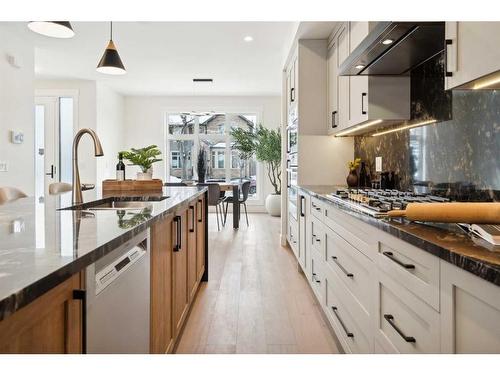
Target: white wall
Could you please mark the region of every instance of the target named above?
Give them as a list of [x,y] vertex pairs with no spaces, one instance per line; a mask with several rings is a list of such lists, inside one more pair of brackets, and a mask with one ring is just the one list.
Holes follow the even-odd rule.
[[[151,144],[157,144],[165,155],[165,113],[180,111],[208,111],[233,112],[255,112],[260,113],[260,121],[264,126],[272,128],[279,128],[281,119],[281,101],[280,96],[234,96],[230,97],[224,96],[162,96],[154,97],[148,96],[125,97],[125,135],[124,144],[126,148],[135,147],[141,147]],[[262,204],[266,196],[273,191],[272,186],[268,180],[265,172],[262,167],[261,177],[263,181],[263,191],[260,195]],[[165,180],[165,161],[157,163],[154,167],[154,177]],[[134,169],[128,166],[127,171],[128,175],[135,173]]]
[[97,158],[96,182],[100,185],[103,180],[116,178],[117,153],[123,149],[124,145],[124,137],[123,133],[124,125],[124,100],[123,96],[117,93],[102,83],[97,83],[96,107],[97,123],[96,131],[101,141],[105,156]]
[[[7,31],[4,27],[0,25],[0,161],[8,162],[8,172],[0,172],[0,186],[15,186],[29,195],[34,195],[34,88],[33,84],[34,78],[34,57],[33,46]],[[24,142],[20,144],[14,144],[10,142],[10,130],[20,131],[24,133]],[[20,68],[12,67],[7,60],[7,55],[14,56]]]

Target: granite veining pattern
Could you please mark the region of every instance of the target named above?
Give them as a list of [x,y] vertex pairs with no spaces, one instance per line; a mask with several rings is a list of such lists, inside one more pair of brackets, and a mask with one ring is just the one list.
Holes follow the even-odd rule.
[[500,286],[500,246],[488,248],[486,244],[472,238],[463,232],[455,225],[444,224],[434,225],[413,222],[403,219],[378,219],[338,204],[326,196],[336,190],[338,186],[300,186],[299,188],[315,197],[364,222],[396,237],[463,269],[499,286]]
[[138,211],[94,210],[59,210],[68,206],[68,194],[57,196],[49,196],[42,204],[32,197],[20,199],[0,206],[0,320],[18,310],[60,283],[143,231],[159,219],[171,213],[189,201],[206,192],[206,187],[169,187],[163,189],[163,194],[169,198],[159,201],[149,201],[147,207]]

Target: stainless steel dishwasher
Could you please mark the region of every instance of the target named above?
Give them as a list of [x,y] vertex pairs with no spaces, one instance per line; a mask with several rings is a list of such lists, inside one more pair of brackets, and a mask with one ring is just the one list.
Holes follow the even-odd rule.
[[150,251],[149,229],[136,236],[94,263],[86,269],[86,353],[149,353],[150,337]]

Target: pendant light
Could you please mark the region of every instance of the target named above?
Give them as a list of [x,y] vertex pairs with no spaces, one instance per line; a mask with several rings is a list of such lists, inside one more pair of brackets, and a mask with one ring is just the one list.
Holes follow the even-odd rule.
[[28,28],[33,31],[39,34],[51,37],[58,38],[72,38],[75,34],[69,21],[32,21],[28,23]]
[[113,75],[121,75],[126,73],[125,67],[122,62],[112,38],[113,26],[111,21],[110,24],[110,39],[108,44],[101,59],[98,64],[96,70],[101,73]]

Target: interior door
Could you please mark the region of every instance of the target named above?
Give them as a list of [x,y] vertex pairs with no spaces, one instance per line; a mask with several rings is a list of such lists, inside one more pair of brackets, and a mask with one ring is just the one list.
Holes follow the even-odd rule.
[[59,102],[57,97],[36,97],[35,104],[35,171],[35,183],[36,195],[39,199],[48,194],[48,188],[51,183],[59,181],[59,108]]

